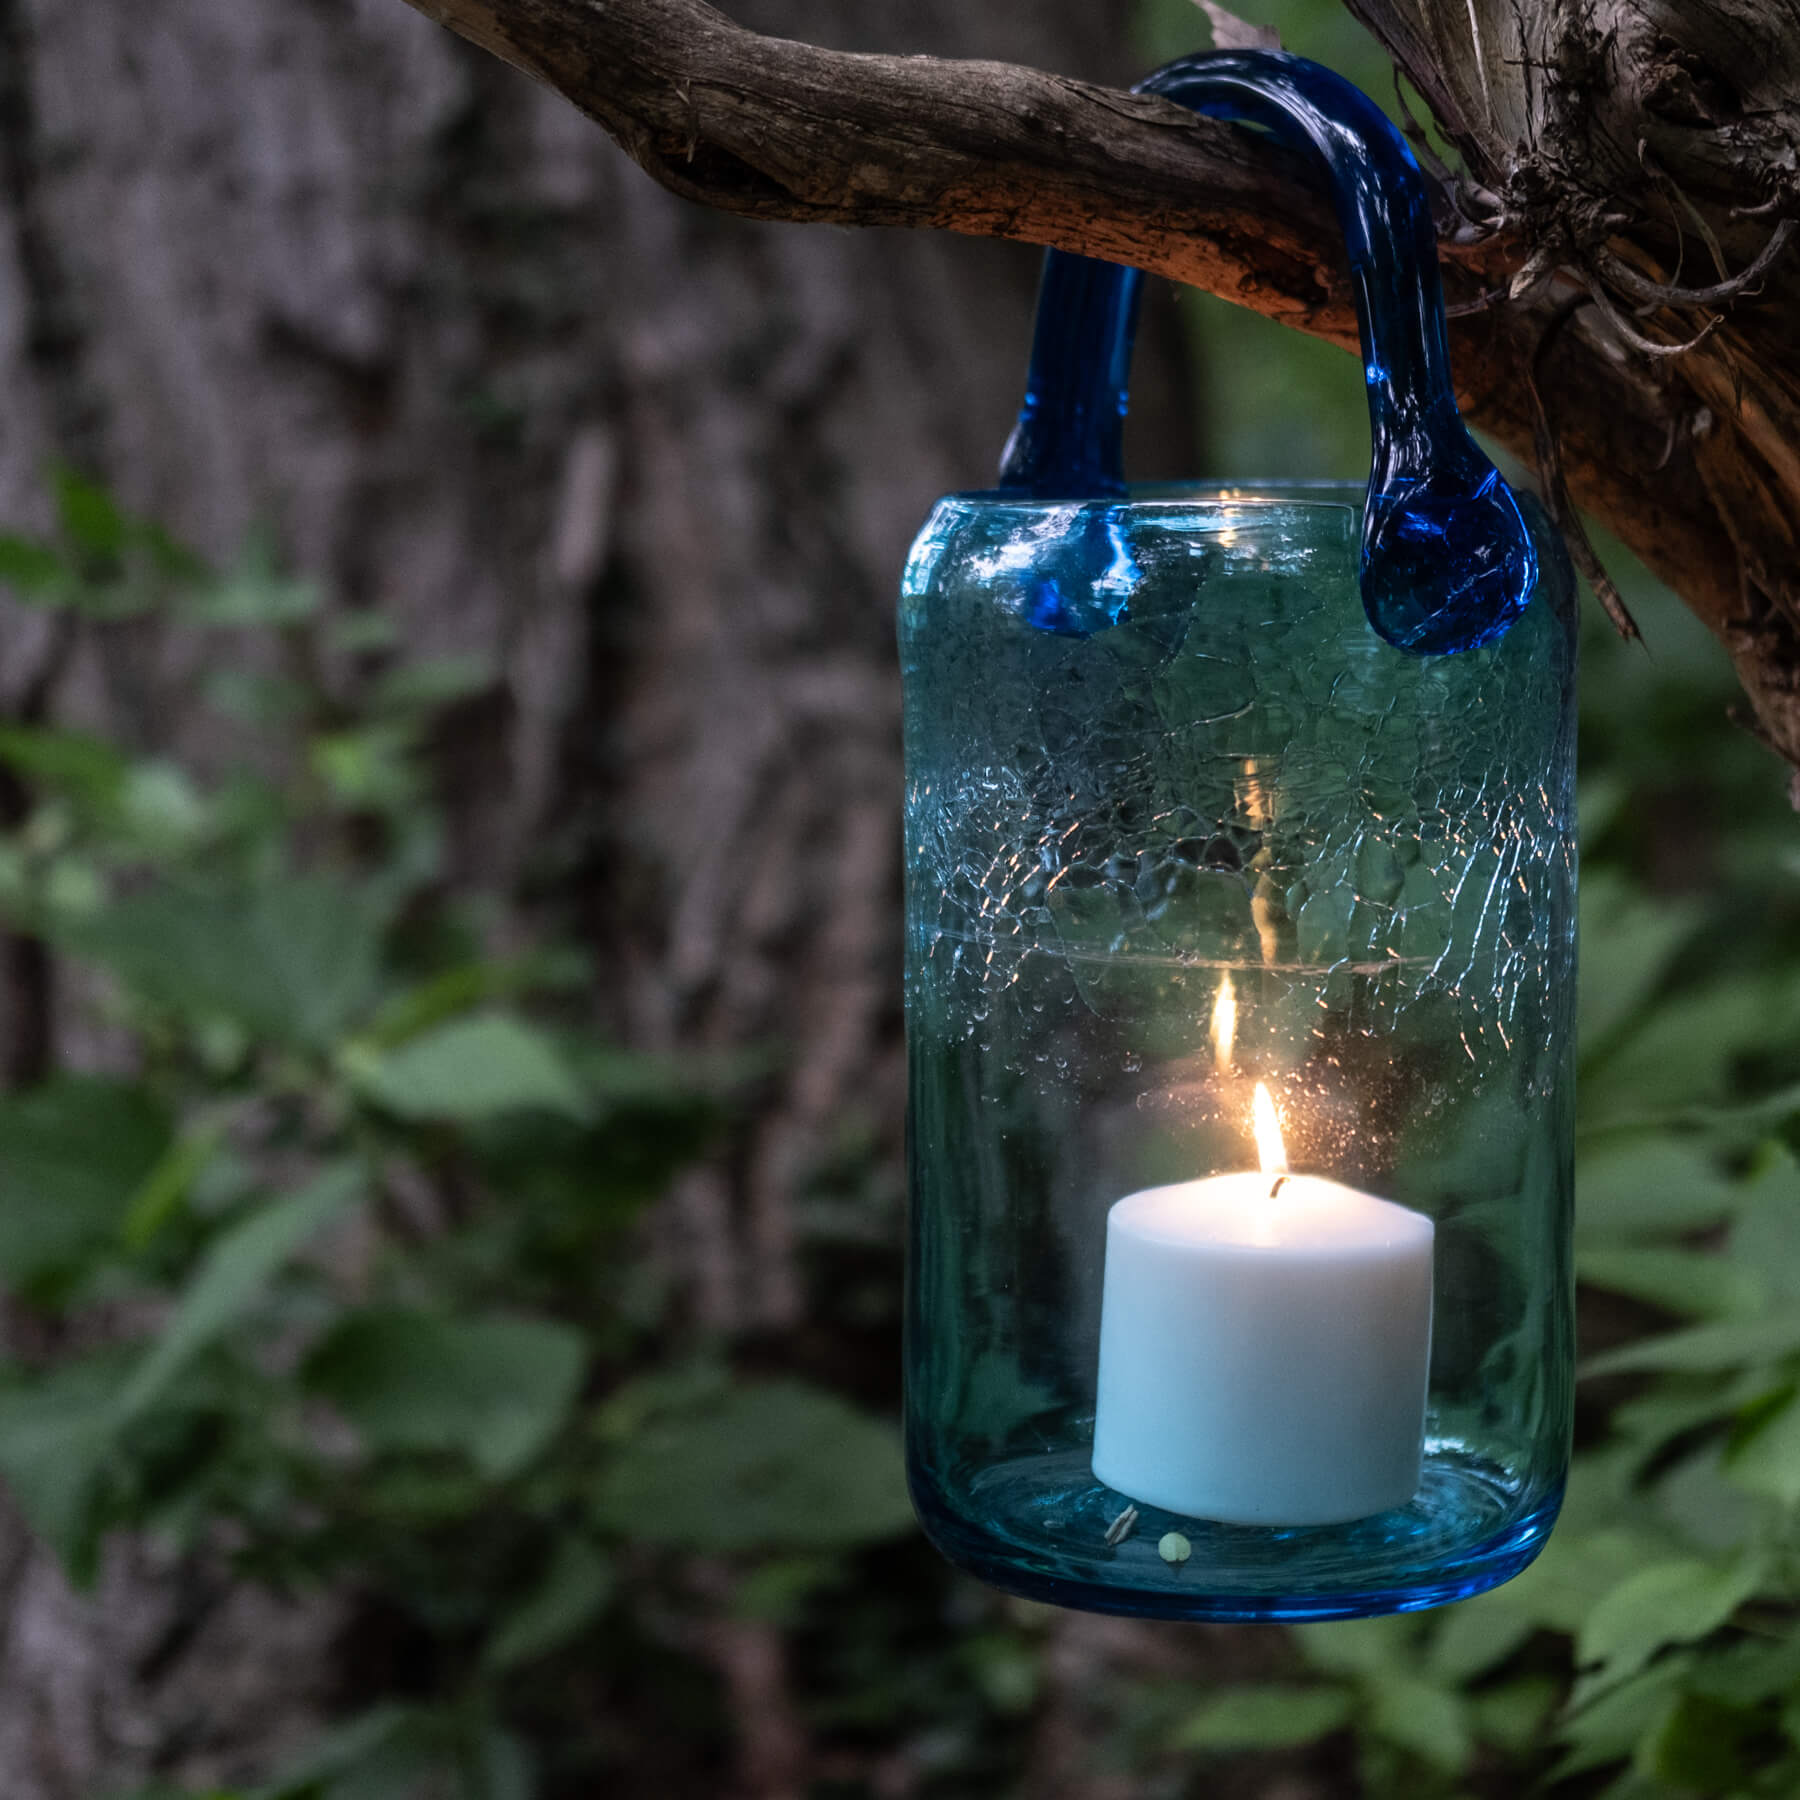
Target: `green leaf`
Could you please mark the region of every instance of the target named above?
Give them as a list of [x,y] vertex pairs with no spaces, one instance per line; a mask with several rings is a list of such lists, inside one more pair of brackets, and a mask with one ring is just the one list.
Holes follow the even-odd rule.
[[[1800,1792],[1800,1757],[1790,1751],[1785,1755],[1772,1755],[1765,1752],[1758,1760],[1756,1766],[1756,1778],[1765,1794],[1792,1795]],[[1788,1713],[1800,1719],[1800,1707],[1790,1707]],[[1662,1793],[1652,1796],[1652,1800],[1665,1800],[1666,1790]],[[1793,1742],[1794,1734],[1790,1726],[1789,1739]]]
[[1591,849],[1626,810],[1632,798],[1631,786],[1621,775],[1614,773],[1579,780],[1577,805],[1583,858],[1591,855]]
[[1757,1314],[1766,1302],[1767,1289],[1751,1268],[1717,1254],[1658,1247],[1584,1248],[1577,1253],[1576,1266],[1579,1279],[1593,1286],[1637,1299],[1675,1313],[1700,1318],[1719,1318]]
[[[1625,1446],[1636,1468],[1670,1440],[1740,1413],[1748,1402],[1771,1392],[1769,1377],[1751,1372],[1737,1377],[1709,1375],[1664,1378],[1635,1399],[1622,1402],[1612,1409],[1611,1422],[1615,1439]],[[1736,1391],[1747,1383],[1759,1393],[1743,1394]],[[1786,1383],[1778,1391],[1785,1394]]]
[[1629,1344],[1589,1360],[1580,1371],[1582,1378],[1632,1372],[1670,1372],[1711,1373],[1776,1362],[1800,1349],[1800,1315],[1800,1311],[1780,1315],[1707,1324]]
[[694,1414],[724,1405],[732,1391],[730,1375],[722,1364],[698,1360],[669,1364],[652,1370],[614,1390],[595,1410],[592,1422],[595,1436],[604,1444],[620,1446],[662,1419],[682,1414]]
[[1665,1121],[1703,1133],[1714,1144],[1728,1148],[1747,1148],[1767,1139],[1770,1133],[1790,1130],[1800,1118],[1800,1085],[1791,1085],[1742,1103],[1704,1104],[1666,1109]]
[[1571,1746],[1551,1772],[1553,1782],[1627,1758],[1659,1720],[1671,1694],[1681,1682],[1686,1666],[1681,1658],[1675,1656],[1587,1701],[1566,1718],[1558,1732],[1559,1741]]
[[1731,1073],[1738,1058],[1756,1053],[1785,1034],[1789,1009],[1786,984],[1772,982],[1765,972],[1717,979],[1662,1001],[1623,1037],[1598,1066],[1583,1074],[1583,1111],[1590,1118],[1620,1120],[1656,1117],[1666,1109],[1723,1098],[1732,1091]]
[[1560,1698],[1560,1683],[1548,1677],[1525,1676],[1483,1691],[1469,1698],[1476,1734],[1484,1742],[1494,1744],[1516,1756],[1524,1756],[1538,1747]]
[[1369,1678],[1383,1679],[1412,1667],[1419,1633],[1419,1622],[1409,1615],[1308,1624],[1294,1628],[1309,1660],[1322,1669]]
[[118,816],[120,801],[130,770],[129,762],[112,745],[80,732],[9,724],[0,726],[0,759],[21,775],[66,795],[92,820],[108,824]]
[[92,556],[111,557],[123,550],[133,530],[131,521],[105,489],[65,466],[53,471],[51,479],[61,530],[72,545]]
[[398,622],[391,615],[369,608],[357,608],[353,610],[335,612],[324,624],[323,634],[326,648],[336,655],[359,656],[401,648],[404,634]]
[[1474,1751],[1473,1736],[1468,1705],[1459,1695],[1416,1677],[1389,1675],[1373,1685],[1368,1697],[1367,1724],[1371,1730],[1435,1767],[1454,1774],[1466,1767]]
[[493,1505],[493,1484],[466,1461],[450,1467],[440,1458],[423,1459],[408,1457],[380,1459],[363,1471],[358,1493],[365,1518],[409,1535],[435,1531],[444,1526],[467,1524]]
[[518,1471],[541,1450],[565,1420],[578,1390],[587,1354],[582,1335],[569,1326],[537,1318],[443,1316],[396,1309],[372,1309],[349,1315],[308,1358],[302,1379],[336,1406],[377,1450],[456,1450],[466,1454],[487,1477],[498,1481]]
[[464,1781],[468,1800],[531,1800],[538,1788],[531,1754],[522,1738],[496,1725],[489,1725],[480,1735],[469,1775],[474,1779]]
[[1710,1652],[1694,1666],[1687,1684],[1694,1690],[1739,1708],[1751,1708],[1784,1694],[1800,1692],[1800,1635],[1793,1634],[1791,1628],[1788,1636],[1771,1641],[1750,1638]]
[[198,1794],[191,1788],[176,1788],[157,1783],[150,1786],[134,1789],[127,1795],[120,1796],[118,1800],[253,1800],[246,1789],[234,1788],[210,1788]]
[[306,686],[285,676],[235,668],[220,668],[209,671],[200,686],[208,706],[224,717],[260,729],[284,726],[306,715],[313,704]]
[[296,625],[315,615],[322,601],[315,583],[283,575],[278,569],[274,543],[265,531],[250,534],[234,566],[218,580],[197,586],[184,600],[184,611],[193,622],[208,626],[275,628]]
[[1675,1236],[1711,1225],[1729,1216],[1739,1199],[1737,1187],[1721,1171],[1704,1146],[1691,1139],[1669,1136],[1650,1136],[1609,1143],[1584,1154],[1577,1165],[1576,1239],[1579,1245],[1599,1249],[1644,1239]]
[[1776,1144],[1766,1148],[1760,1168],[1744,1186],[1730,1240],[1730,1263],[1752,1275],[1771,1297],[1781,1303],[1800,1302],[1800,1167],[1785,1146]]
[[[801,1621],[806,1605],[823,1588],[843,1578],[843,1567],[833,1555],[800,1553],[762,1555],[742,1573],[731,1594],[731,1612],[735,1618],[760,1622],[789,1631]],[[988,1661],[985,1681],[978,1677],[992,1704],[997,1704],[992,1687],[1008,1689],[1015,1695],[1025,1685],[1019,1659],[1028,1660],[1030,1681],[1035,1693],[1038,1660],[1014,1632],[988,1633],[988,1645],[1003,1637],[1013,1648],[1009,1674],[997,1672],[993,1660]],[[1004,1659],[1005,1653],[996,1651],[996,1657]]]
[[989,1631],[964,1637],[959,1646],[958,1662],[991,1710],[1005,1717],[1019,1717],[1032,1710],[1041,1688],[1041,1660],[1035,1646],[1014,1631]]
[[1495,1593],[1445,1607],[1436,1616],[1425,1667],[1441,1684],[1464,1685],[1509,1658],[1534,1631],[1537,1622]]
[[[1645,1541],[1622,1522],[1636,1516],[1629,1499],[1636,1487],[1639,1470],[1633,1448],[1612,1442],[1599,1449],[1576,1453],[1553,1535],[1536,1561],[1518,1579],[1533,1578],[1544,1565],[1558,1559],[1561,1545],[1580,1546],[1585,1559],[1594,1543],[1616,1538],[1627,1567],[1633,1560],[1629,1547]],[[1578,1569],[1558,1570],[1560,1579],[1580,1573]],[[1498,1591],[1511,1592],[1518,1585],[1516,1580]],[[1609,1578],[1601,1592],[1615,1584]]]
[[1169,1741],[1170,1749],[1224,1752],[1287,1748],[1315,1741],[1345,1726],[1355,1713],[1355,1695],[1349,1687],[1270,1685],[1221,1689],[1176,1728]]
[[270,1784],[257,1791],[257,1800],[309,1800],[320,1783],[352,1769],[389,1745],[416,1717],[415,1709],[394,1702],[377,1706],[322,1734]]
[[1762,1571],[1756,1563],[1743,1558],[1723,1565],[1696,1559],[1674,1559],[1640,1569],[1606,1596],[1588,1616],[1577,1639],[1577,1661],[1583,1665],[1603,1664],[1605,1678],[1611,1683],[1635,1674],[1663,1646],[1697,1641],[1720,1627],[1759,1586]]
[[[1486,1595],[1458,1606],[1455,1613],[1480,1612],[1497,1615],[1488,1628],[1496,1638],[1504,1636],[1506,1618],[1517,1620],[1529,1632],[1544,1629],[1575,1636],[1592,1610],[1615,1588],[1651,1560],[1667,1553],[1661,1541],[1621,1529],[1583,1530],[1573,1516],[1566,1524],[1560,1525],[1537,1560],[1512,1581]],[[1570,1497],[1579,1507],[1589,1476],[1583,1462],[1576,1463]]]
[[97,1546],[94,1500],[97,1481],[111,1446],[112,1412],[129,1353],[116,1345],[94,1356],[65,1363],[30,1383],[0,1389],[0,1474],[34,1532],[53,1549],[77,1582],[91,1579]]
[[250,1305],[267,1281],[321,1228],[360,1195],[367,1179],[360,1165],[348,1162],[331,1165],[291,1197],[261,1207],[214,1241],[164,1329],[117,1397],[113,1418],[121,1424],[143,1412],[195,1355],[220,1336]]
[[[367,894],[320,876],[292,878],[258,892],[244,917],[241,944],[245,960],[234,968],[241,996],[255,1004],[221,1008],[247,1028],[308,1047],[322,1048],[335,1041],[374,999],[378,983],[382,910]],[[244,981],[251,956],[261,957],[266,974],[259,996],[254,985]]]
[[593,1506],[598,1523],[631,1539],[715,1551],[841,1548],[888,1538],[910,1529],[912,1521],[898,1441],[890,1428],[864,1416],[835,1395],[797,1382],[773,1381],[735,1386],[707,1403],[650,1418],[613,1453],[597,1486]]
[[38,921],[45,935],[52,935],[72,921],[77,924],[98,914],[105,902],[104,884],[94,864],[81,854],[65,852],[51,859],[45,867],[41,892],[42,909]]
[[1660,1722],[1642,1741],[1636,1761],[1641,1772],[1677,1787],[1712,1794],[1734,1792],[1746,1784],[1752,1768],[1748,1750],[1767,1734],[1767,1721],[1759,1712],[1737,1708],[1702,1694],[1687,1692],[1677,1696]]
[[144,761],[131,768],[118,799],[119,817],[128,841],[153,858],[171,858],[194,848],[205,836],[212,822],[211,810],[182,769],[171,762]]
[[464,962],[442,970],[386,1000],[360,1036],[358,1049],[389,1050],[483,1003],[516,993],[522,985],[514,966],[499,962]]
[[424,712],[439,710],[491,688],[497,679],[493,664],[484,656],[467,654],[402,663],[377,682],[370,704],[381,710]]
[[1770,1499],[1786,1509],[1800,1503],[1800,1394],[1791,1393],[1789,1398],[1727,1452],[1724,1469],[1732,1482],[1749,1493]]
[[548,1566],[538,1584],[498,1623],[483,1652],[483,1664],[492,1672],[506,1671],[554,1651],[578,1635],[606,1606],[614,1589],[612,1564],[581,1537],[570,1533],[559,1539]]
[[60,555],[45,543],[14,534],[0,534],[0,581],[12,589],[16,598],[29,603],[53,603],[67,597],[75,585],[75,578]]
[[153,1004],[196,1022],[223,1016],[257,1038],[310,1049],[327,1047],[372,999],[376,987],[381,919],[374,905],[359,892],[319,877],[297,877],[240,895],[155,888],[118,904],[70,931],[71,947],[105,962],[123,982]]
[[222,1135],[216,1127],[186,1134],[172,1142],[131,1197],[122,1222],[120,1235],[127,1248],[136,1252],[149,1243],[185,1201],[191,1187],[217,1149]]
[[1651,1494],[1657,1512],[1673,1529],[1684,1547],[1706,1555],[1723,1555],[1739,1551],[1749,1542],[1759,1523],[1759,1509],[1721,1470],[1721,1447],[1716,1442],[1703,1444],[1659,1473]]
[[68,1284],[95,1254],[112,1246],[132,1198],[164,1155],[171,1134],[167,1114],[140,1087],[96,1077],[61,1077],[23,1094],[0,1098],[0,1280],[12,1288],[37,1291]]
[[350,1064],[350,1074],[364,1092],[391,1111],[407,1118],[440,1118],[472,1123],[508,1112],[538,1111],[585,1119],[590,1111],[588,1097],[549,1037],[508,1014],[490,1013],[452,1021],[414,1038],[391,1052],[359,1055]]
[[1693,907],[1638,893],[1617,871],[1603,870],[1588,874],[1581,884],[1579,904],[1582,951],[1578,974],[1578,1009],[1583,1058],[1600,1048],[1649,998],[1698,921]]
[[309,747],[309,762],[339,806],[352,810],[390,812],[415,806],[419,792],[418,741],[413,725],[377,722],[315,736]]

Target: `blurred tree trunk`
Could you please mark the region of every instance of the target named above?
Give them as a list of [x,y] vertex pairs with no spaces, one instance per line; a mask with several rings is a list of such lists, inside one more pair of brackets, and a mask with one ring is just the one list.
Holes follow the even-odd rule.
[[[463,879],[569,910],[595,950],[606,1023],[634,1046],[774,1051],[764,1107],[723,1160],[685,1183],[659,1228],[691,1320],[710,1333],[770,1335],[780,1356],[806,1343],[798,1200],[827,1157],[856,1159],[865,1191],[893,1194],[898,1128],[898,753],[891,603],[904,546],[936,493],[987,479],[1017,400],[1037,256],[1018,245],[744,224],[672,199],[563,102],[388,0],[0,0],[0,524],[43,524],[46,465],[68,460],[221,561],[259,524],[343,606],[391,609],[418,651],[484,653],[497,676],[445,753]],[[0,1522],[0,1768],[7,1800],[66,1800],[153,1770],[195,1781],[237,1777],[347,1698],[331,1690],[338,1602],[279,1603],[122,1544],[93,1597],[74,1596],[13,1521]],[[0,678],[4,703],[203,758],[216,753],[187,700],[200,672],[153,629],[106,650],[7,604]],[[847,20],[820,0],[766,0],[753,22],[797,37],[1025,58],[1107,82],[1126,78],[1131,58],[1098,11],[1037,0],[1023,15],[899,0]],[[1178,340],[1164,302],[1140,351],[1146,468],[1192,467]],[[58,1017],[46,973],[12,956],[0,1025],[12,1068],[91,1053]],[[720,1684],[757,1656],[734,1640]]]

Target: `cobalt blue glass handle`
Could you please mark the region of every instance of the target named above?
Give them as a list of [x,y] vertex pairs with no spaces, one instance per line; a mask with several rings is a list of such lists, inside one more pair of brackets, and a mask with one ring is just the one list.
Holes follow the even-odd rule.
[[[1314,154],[1327,171],[1351,269],[1371,421],[1372,457],[1365,507],[1360,584],[1368,620],[1389,643],[1419,653],[1461,651],[1497,639],[1524,610],[1537,580],[1537,548],[1514,495],[1461,421],[1452,385],[1434,226],[1424,177],[1399,131],[1357,87],[1317,63],[1276,51],[1227,51],[1183,57],[1137,84],[1205,115],[1260,126],[1281,143]],[[1142,275],[1136,270],[1052,250],[1046,258],[1025,400],[1002,461],[1001,490],[1038,498],[1123,497],[1121,434]],[[1038,620],[1050,629],[1081,631],[1120,613],[1051,608]]]

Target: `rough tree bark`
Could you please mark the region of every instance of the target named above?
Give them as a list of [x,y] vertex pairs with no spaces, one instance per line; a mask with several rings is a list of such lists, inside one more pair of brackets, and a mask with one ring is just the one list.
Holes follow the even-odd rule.
[[[672,200],[563,103],[389,0],[0,0],[0,525],[43,525],[45,463],[71,459],[209,555],[227,559],[259,520],[337,605],[388,607],[420,651],[486,653],[498,678],[463,721],[446,775],[464,881],[498,890],[524,882],[588,926],[606,1025],[636,1047],[755,1050],[773,1069],[730,1153],[676,1194],[659,1228],[687,1308],[712,1333],[759,1335],[767,1354],[802,1354],[794,1199],[853,1116],[866,1122],[871,1187],[897,1163],[898,755],[892,627],[895,570],[932,497],[986,477],[1018,399],[1036,257],[1016,246],[749,226]],[[368,1704],[371,1649],[343,1596],[288,1603],[224,1581],[216,1565],[119,1542],[95,1594],[75,1594],[0,1502],[0,1790],[7,1800],[83,1800],[155,1777],[206,1788],[257,1779],[325,1714]],[[192,644],[147,634],[110,659],[86,638],[59,664],[37,613],[0,601],[0,711],[27,706],[152,747],[216,759],[221,747],[194,727]],[[1124,80],[1130,59],[1096,9],[1044,2],[997,12],[894,0],[847,22],[824,0],[759,0],[759,22],[801,36],[877,30],[972,55],[1012,52]],[[698,1646],[743,1722],[736,1792],[784,1793],[807,1753],[774,1628],[722,1615]],[[1173,395],[1153,461],[1193,467],[1170,320],[1148,341],[1148,391]],[[664,1797],[719,1790],[675,1744],[632,1791]],[[29,1041],[38,1000],[0,973],[0,1049]],[[87,1053],[60,1013],[63,1053]]]
[[[1800,259],[1781,256],[1800,205],[1800,29],[1774,0],[1346,0],[1392,52],[1462,157],[1439,181],[1451,302],[1476,306],[1455,327],[1457,377],[1469,415],[1522,455],[1546,461],[1531,377],[1556,398],[1551,434],[1569,489],[1676,589],[1731,650],[1763,737],[1800,772],[1800,592],[1794,519],[1800,508]],[[1354,335],[1326,212],[1302,175],[1240,135],[1169,105],[1013,66],[837,53],[756,35],[697,0],[411,0],[412,4],[565,93],[674,192],[756,218],[928,226],[1079,248],[1187,280],[1341,343]]]

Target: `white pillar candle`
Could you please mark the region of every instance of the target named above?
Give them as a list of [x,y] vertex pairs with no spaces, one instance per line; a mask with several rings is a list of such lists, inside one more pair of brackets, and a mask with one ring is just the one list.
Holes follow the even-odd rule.
[[1431,1332],[1433,1223],[1419,1213],[1325,1179],[1282,1175],[1278,1138],[1272,1168],[1143,1190],[1115,1203],[1107,1220],[1093,1469],[1098,1480],[1133,1500],[1188,1517],[1247,1525],[1294,1526],[1347,1522],[1405,1504],[1418,1487]]

